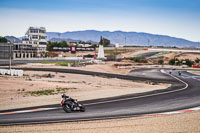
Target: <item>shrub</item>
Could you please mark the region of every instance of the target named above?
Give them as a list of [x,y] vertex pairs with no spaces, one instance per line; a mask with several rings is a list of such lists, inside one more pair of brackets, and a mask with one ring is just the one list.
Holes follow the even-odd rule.
[[164,61],[161,59],[157,61],[159,62],[158,63],[161,65],[163,65]]
[[199,63],[200,61],[199,57],[198,59],[197,57],[195,60],[195,63]]
[[131,60],[138,63],[148,63],[147,59],[145,58],[134,57],[132,58],[128,58]]
[[34,96],[48,95],[50,95],[54,94],[54,90],[41,90],[37,91],[29,91],[28,93]]

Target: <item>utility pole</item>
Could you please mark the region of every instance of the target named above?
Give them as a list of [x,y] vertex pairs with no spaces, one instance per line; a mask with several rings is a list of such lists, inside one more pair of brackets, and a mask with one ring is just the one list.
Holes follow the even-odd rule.
[[150,43],[150,42],[149,38],[148,41],[148,47]]
[[9,43],[10,48],[9,49],[9,54],[10,60],[9,58],[9,63],[10,75],[11,73],[11,61],[12,59],[11,54],[12,56],[11,49],[11,43]]
[[126,46],[126,34],[125,36],[125,48]]

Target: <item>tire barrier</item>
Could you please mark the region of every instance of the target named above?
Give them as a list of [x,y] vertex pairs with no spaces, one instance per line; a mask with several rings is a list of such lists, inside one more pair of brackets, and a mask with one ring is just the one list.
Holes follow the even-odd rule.
[[23,76],[23,70],[19,70],[11,69],[12,70],[8,69],[0,69],[0,75],[5,75],[18,76]]

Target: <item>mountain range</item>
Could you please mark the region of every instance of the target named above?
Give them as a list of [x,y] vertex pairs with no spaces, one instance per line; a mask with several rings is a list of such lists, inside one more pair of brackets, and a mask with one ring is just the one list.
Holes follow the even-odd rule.
[[[77,31],[60,33],[58,32],[47,32],[47,39],[48,41],[57,42],[63,41],[72,42],[78,42],[82,41],[94,43],[98,43],[100,41],[100,37],[102,36],[110,40],[111,44],[115,44],[117,42],[121,44],[121,45],[132,46],[153,46],[176,47],[186,47],[191,48],[198,47],[199,43],[197,42],[193,42],[185,39],[172,37],[164,35],[158,35],[146,33],[138,32],[133,32],[113,31],[114,32],[107,31],[87,30],[83,30],[85,31]],[[22,36],[21,38],[17,38],[13,36],[5,36],[6,38],[12,42],[21,42]]]
[[164,35],[158,35],[146,33],[138,32],[130,32],[116,31],[112,32],[108,31],[86,30],[84,31],[77,31],[60,33],[58,32],[47,32],[47,38],[48,40],[55,39],[53,40],[58,39],[62,40],[69,39],[78,40],[87,41],[89,40],[94,42],[98,42],[100,41],[100,37],[102,36],[110,40],[112,44],[115,44],[117,42],[123,45],[132,46],[156,46],[175,47],[173,46],[180,47],[196,47],[198,46],[198,42],[193,42],[185,39],[172,37]]
[[12,43],[20,43],[21,41],[21,39],[13,36],[6,36],[4,37]]

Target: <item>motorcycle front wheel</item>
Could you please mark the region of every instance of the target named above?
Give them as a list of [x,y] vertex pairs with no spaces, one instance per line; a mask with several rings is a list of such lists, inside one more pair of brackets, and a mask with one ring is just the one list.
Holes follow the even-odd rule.
[[80,109],[81,112],[85,112],[85,107],[83,106],[81,106]]

